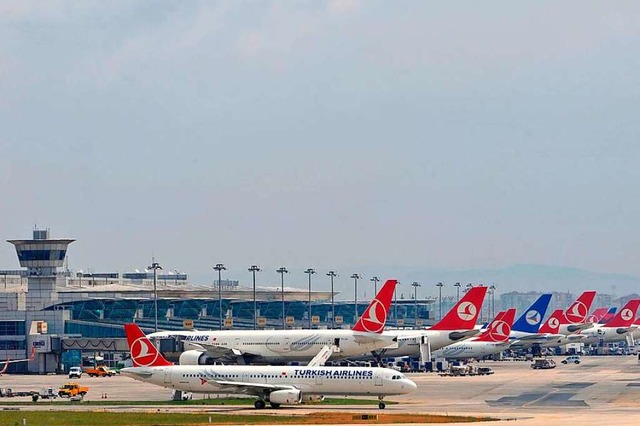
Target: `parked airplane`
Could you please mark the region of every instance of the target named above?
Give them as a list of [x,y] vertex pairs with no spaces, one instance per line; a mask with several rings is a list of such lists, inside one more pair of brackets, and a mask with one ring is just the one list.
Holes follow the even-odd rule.
[[466,293],[448,313],[436,324],[426,329],[412,330],[386,330],[383,335],[397,337],[397,348],[391,347],[375,351],[373,356],[379,359],[383,357],[397,357],[410,356],[419,357],[426,361],[428,357],[428,350],[434,351],[461,340],[477,335],[480,331],[474,328],[481,310],[482,304],[487,291],[487,286],[477,286],[469,289]]
[[499,353],[509,348],[510,344],[509,337],[515,316],[515,309],[513,308],[498,313],[495,318],[481,335],[461,342],[457,342],[447,346],[433,353],[435,358],[443,357],[449,359],[456,359],[479,358],[494,354]]
[[35,348],[36,347],[32,346],[30,356],[29,358],[10,360],[12,359],[8,359],[5,361],[0,361],[0,364],[4,362],[4,366],[0,372],[0,376],[5,373],[8,369],[9,364],[12,363],[30,361],[34,360],[35,356]]
[[608,310],[606,307],[596,308],[591,314],[589,314],[586,320],[588,322],[593,323],[597,323],[602,320],[605,315],[607,314]]
[[611,320],[615,316],[617,309],[616,307],[613,307],[608,310],[597,323],[601,324],[605,324]]
[[589,322],[586,322],[588,314],[596,294],[596,291],[585,291],[570,305],[565,312],[564,317],[560,324],[559,333],[562,334],[568,335],[590,327],[593,325]]
[[608,343],[625,340],[627,335],[637,329],[637,326],[633,325],[640,305],[640,299],[632,299],[626,303],[622,309],[609,321],[604,324],[595,324],[591,327],[585,330],[581,330],[579,334],[585,337],[582,343],[597,343],[601,341]]
[[514,323],[509,338],[512,343],[510,349],[524,349],[546,340],[546,335],[538,333],[547,310],[552,295],[547,293],[540,296]]
[[254,405],[258,409],[264,408],[268,401],[273,408],[278,408],[282,404],[297,404],[305,400],[315,400],[328,395],[370,395],[378,397],[380,410],[385,408],[384,397],[409,393],[417,389],[416,384],[401,373],[387,368],[283,366],[247,366],[225,365],[218,366],[182,365],[173,365],[164,358],[136,324],[125,324],[125,331],[134,367],[122,368],[121,373],[137,380],[176,390],[212,394],[245,394],[258,397]]
[[538,333],[541,337],[540,346],[546,348],[560,346],[572,343],[579,343],[585,338],[579,334],[560,334],[559,331],[561,323],[565,319],[564,312],[560,309],[554,311],[540,328]]
[[180,356],[179,364],[184,365],[203,365],[212,364],[216,361],[250,364],[254,363],[267,364],[280,364],[296,361],[308,361],[314,358],[325,345],[333,348],[332,359],[344,358],[379,349],[396,344],[396,336],[382,334],[394,291],[397,284],[397,280],[387,280],[354,327],[350,330],[333,329],[319,330],[302,329],[298,330],[233,330],[211,331],[166,331],[149,334],[149,338],[158,338],[177,337],[182,338],[185,350]]

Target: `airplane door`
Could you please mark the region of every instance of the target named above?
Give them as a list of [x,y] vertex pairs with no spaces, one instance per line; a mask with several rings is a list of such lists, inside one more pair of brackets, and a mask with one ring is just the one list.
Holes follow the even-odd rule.
[[165,368],[164,371],[164,383],[166,384],[170,384],[171,382],[171,368]]
[[291,339],[289,338],[285,338],[283,342],[283,352],[290,352],[291,348]]
[[235,338],[234,343],[234,349],[240,350],[241,342],[241,338]]
[[377,386],[382,386],[383,382],[382,377],[382,373],[380,370],[376,370],[374,373],[374,385]]
[[316,375],[315,378],[315,384],[318,385],[322,385],[323,381],[323,376],[319,375]]

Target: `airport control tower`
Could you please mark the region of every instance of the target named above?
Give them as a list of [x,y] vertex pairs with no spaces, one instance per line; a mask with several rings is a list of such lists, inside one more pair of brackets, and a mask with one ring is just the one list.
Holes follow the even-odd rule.
[[20,265],[28,269],[26,304],[26,310],[41,310],[54,303],[57,299],[57,292],[58,280],[63,278],[57,276],[57,268],[63,266],[66,255],[68,245],[74,241],[73,239],[49,239],[49,229],[44,230],[34,229],[32,240],[6,240],[15,246]]

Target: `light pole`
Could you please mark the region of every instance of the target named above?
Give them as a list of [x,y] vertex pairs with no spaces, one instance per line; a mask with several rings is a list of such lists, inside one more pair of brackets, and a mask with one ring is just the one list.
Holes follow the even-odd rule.
[[311,276],[317,272],[312,268],[308,268],[308,269],[303,272],[307,274],[308,274],[308,321],[309,329],[313,328],[312,327],[311,314]]
[[159,263],[155,262],[155,259],[152,259],[152,265],[146,269],[153,269],[153,280],[154,302],[154,316],[155,332],[159,331],[158,330],[158,314],[157,291],[157,270],[162,268]]
[[338,276],[338,274],[334,271],[332,270],[327,273],[327,276],[330,276],[331,284],[331,299],[332,321],[332,329],[335,329],[335,315],[334,294],[334,277]]
[[377,295],[377,285],[380,280],[377,276],[375,276],[371,278],[370,281],[374,282],[374,295],[372,299],[376,297]]
[[492,319],[495,315],[495,289],[496,289],[495,285],[491,285],[489,288],[491,291],[491,317]]
[[354,322],[358,320],[359,315],[358,313],[357,292],[357,282],[361,277],[359,274],[355,273],[350,276],[350,277],[354,279],[354,297],[355,313]]
[[460,282],[456,282],[454,285],[455,288],[456,286],[456,295],[457,299],[455,300],[459,301],[460,297],[459,292],[460,294],[460,290],[461,284]]
[[281,289],[282,311],[282,323],[283,329],[286,329],[285,314],[285,306],[284,285],[284,274],[290,272],[283,266],[276,270],[281,276]]
[[222,330],[223,326],[222,306],[221,289],[221,271],[226,270],[226,268],[224,264],[218,263],[212,268],[218,272],[218,287],[219,309],[219,329]]
[[398,286],[402,283],[399,281],[397,281],[396,286],[394,290],[394,316],[395,318],[396,326],[397,328],[398,316],[397,295],[397,290]]
[[417,328],[418,312],[417,291],[418,287],[422,287],[419,283],[414,281],[411,285],[414,287],[414,306],[415,310],[414,317],[414,324]]
[[261,270],[257,265],[253,265],[247,270],[251,272],[252,272],[253,284],[253,304],[254,330],[258,329],[257,328],[257,312],[256,291],[256,272],[262,271]]
[[442,317],[442,287],[445,285],[441,282],[439,282],[435,285],[439,288],[439,318],[441,321]]

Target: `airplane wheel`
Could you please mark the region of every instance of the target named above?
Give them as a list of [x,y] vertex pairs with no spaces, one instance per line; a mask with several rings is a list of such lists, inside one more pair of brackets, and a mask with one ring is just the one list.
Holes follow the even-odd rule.
[[264,400],[258,400],[256,401],[255,401],[254,405],[256,409],[264,409],[266,405]]
[[272,408],[276,409],[280,408],[281,404],[272,402],[270,402],[271,409]]
[[379,402],[379,409],[385,409],[386,406],[384,402]]

